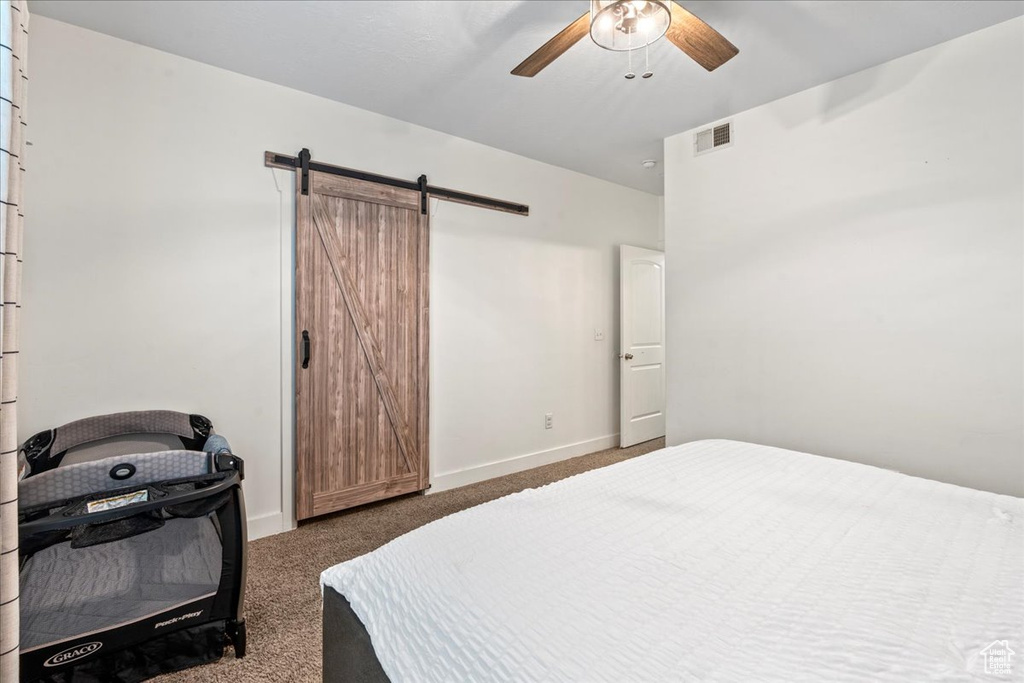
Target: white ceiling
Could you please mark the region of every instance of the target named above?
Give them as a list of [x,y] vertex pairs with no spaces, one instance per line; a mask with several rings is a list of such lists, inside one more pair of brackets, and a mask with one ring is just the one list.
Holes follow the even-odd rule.
[[[653,193],[662,193],[662,141],[665,137],[1023,14],[1024,1],[896,1],[892,2],[748,1],[718,2],[684,0],[682,4],[717,29],[740,49],[739,55],[715,72],[708,73],[666,41],[659,41],[651,51],[654,78],[624,80],[626,55],[605,51],[585,39],[532,80],[509,75],[510,69],[590,6],[586,0],[546,1],[349,2],[180,0],[32,0],[29,8],[36,13],[251,76],[291,87]],[[660,161],[654,172],[640,167],[644,158]]]

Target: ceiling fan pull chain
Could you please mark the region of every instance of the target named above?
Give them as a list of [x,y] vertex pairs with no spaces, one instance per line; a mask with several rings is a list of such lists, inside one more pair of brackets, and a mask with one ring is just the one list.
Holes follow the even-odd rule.
[[636,74],[633,72],[631,63],[632,61],[632,34],[627,34],[629,42],[627,53],[628,59],[628,70],[624,77],[627,79],[634,79]]
[[649,63],[649,42],[645,47],[645,70],[643,74],[642,73],[642,78],[646,79],[651,77],[654,73],[650,70]]

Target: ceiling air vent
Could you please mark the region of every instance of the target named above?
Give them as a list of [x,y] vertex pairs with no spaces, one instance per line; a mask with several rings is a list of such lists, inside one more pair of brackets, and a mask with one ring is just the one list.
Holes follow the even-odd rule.
[[727,122],[722,124],[699,131],[694,135],[694,155],[700,155],[712,151],[719,148],[730,146],[732,142],[733,131],[731,122]]

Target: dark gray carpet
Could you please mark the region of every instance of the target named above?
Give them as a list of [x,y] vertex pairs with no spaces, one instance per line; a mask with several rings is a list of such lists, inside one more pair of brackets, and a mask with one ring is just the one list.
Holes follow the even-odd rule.
[[463,487],[430,495],[415,494],[330,515],[302,525],[296,530],[250,542],[246,606],[248,645],[247,657],[236,661],[230,648],[222,661],[155,679],[162,682],[250,681],[254,682],[321,681],[321,600],[318,575],[327,567],[366,553],[407,532],[441,517],[524,489],[537,487],[572,475],[625,460],[664,447],[664,438],[624,449],[610,449]]

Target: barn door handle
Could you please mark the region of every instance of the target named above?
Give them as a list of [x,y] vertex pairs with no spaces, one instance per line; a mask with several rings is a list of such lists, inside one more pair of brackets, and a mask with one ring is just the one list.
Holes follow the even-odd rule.
[[302,335],[302,362],[301,366],[304,370],[308,368],[311,354],[311,345],[308,330],[303,330]]

